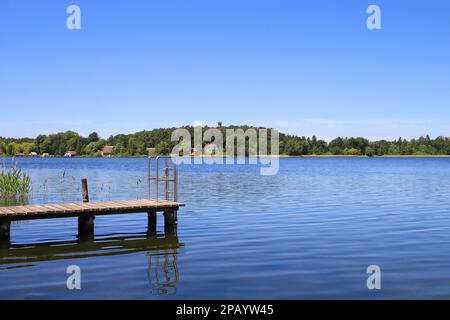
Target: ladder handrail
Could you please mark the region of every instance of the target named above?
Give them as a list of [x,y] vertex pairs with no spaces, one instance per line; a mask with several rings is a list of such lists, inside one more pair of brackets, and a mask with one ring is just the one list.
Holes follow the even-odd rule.
[[[165,181],[165,200],[169,200],[169,194],[172,193],[173,195],[173,200],[177,203],[178,193],[178,170],[176,162],[174,160],[172,168],[168,166],[168,160],[172,156],[148,156],[148,165],[147,188],[147,199],[150,200],[151,198],[151,181],[155,179],[155,201],[159,200],[159,181]],[[165,165],[164,169],[165,171],[164,178],[160,180],[159,171],[159,159],[165,159]],[[155,171],[155,178],[151,178],[151,164],[153,158],[156,164]],[[169,185],[173,181],[173,190],[171,193]],[[173,179],[170,179],[170,173],[171,169],[173,171]]]

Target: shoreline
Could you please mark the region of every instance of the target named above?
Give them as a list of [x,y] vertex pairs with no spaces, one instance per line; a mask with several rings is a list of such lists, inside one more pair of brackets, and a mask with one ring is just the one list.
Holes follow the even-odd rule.
[[450,158],[450,155],[384,155],[380,156],[376,155],[374,156],[360,155],[306,155],[302,156],[286,156],[289,157],[293,157],[314,158]]
[[[380,156],[376,155],[372,156],[362,155],[330,155],[326,154],[318,155],[288,155],[283,154],[279,155],[265,155],[255,156],[258,158],[324,158],[450,158],[450,155],[382,155]],[[121,156],[101,157],[79,156],[72,157],[56,156],[38,157],[40,156],[9,156],[4,158],[16,159],[21,158],[28,158],[51,159],[55,158],[57,159],[61,159],[65,158],[70,159],[75,158],[88,159],[86,158],[95,159],[111,159],[118,158],[116,159],[124,158],[122,159],[131,158],[148,158],[148,156],[143,155],[139,156]],[[219,157],[228,158],[232,156],[230,156],[200,155],[202,156],[187,156],[183,158],[221,158]],[[166,156],[165,154],[160,156]],[[244,158],[249,158],[248,156]]]

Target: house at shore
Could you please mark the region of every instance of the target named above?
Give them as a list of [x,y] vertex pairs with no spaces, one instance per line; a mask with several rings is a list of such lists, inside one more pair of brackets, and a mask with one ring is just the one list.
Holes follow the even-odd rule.
[[156,153],[156,148],[148,147],[150,148],[146,148],[146,151],[149,156],[157,154]]
[[208,143],[210,144],[206,144],[203,148],[203,153],[207,155],[210,155],[215,154],[216,150],[216,149],[220,149],[217,144],[213,143]]
[[65,154],[64,156],[67,157],[72,157],[76,156],[76,151],[72,150],[68,150]]
[[111,157],[113,154],[114,146],[104,146],[101,151],[100,150],[102,156],[105,157]]
[[39,155],[35,152],[31,152],[30,151],[29,156],[33,157],[37,157]]

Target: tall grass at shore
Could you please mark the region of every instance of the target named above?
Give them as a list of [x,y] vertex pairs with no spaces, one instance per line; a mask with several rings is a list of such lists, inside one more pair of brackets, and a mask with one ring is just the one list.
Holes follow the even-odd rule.
[[23,172],[19,169],[15,163],[7,170],[4,165],[0,172],[0,204],[4,205],[8,205],[21,203],[25,203],[28,199],[29,194],[31,189],[31,177],[27,174]]

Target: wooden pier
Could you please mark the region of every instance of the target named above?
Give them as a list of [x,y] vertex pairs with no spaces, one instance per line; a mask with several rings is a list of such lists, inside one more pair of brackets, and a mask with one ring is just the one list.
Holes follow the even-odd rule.
[[185,204],[163,200],[120,200],[118,201],[101,202],[79,203],[55,204],[0,207],[0,220],[7,220],[14,221],[40,219],[75,217],[81,217],[91,215],[105,215],[144,212],[161,212],[176,211]]
[[79,235],[92,236],[94,231],[94,222],[95,216],[104,215],[138,213],[144,212],[148,213],[149,227],[154,226],[156,231],[156,212],[164,212],[165,227],[167,228],[177,223],[177,213],[178,209],[185,205],[177,202],[162,200],[127,200],[125,201],[91,202],[59,204],[31,205],[4,207],[0,207],[0,241],[9,242],[10,236],[10,226],[12,221],[43,219],[65,218],[70,217],[78,217],[78,227]]
[[[177,212],[184,204],[177,202],[177,169],[175,164],[169,168],[167,157],[156,157],[156,177],[152,179],[150,175],[151,169],[151,161],[152,157],[150,157],[148,163],[148,199],[144,200],[124,200],[101,202],[89,202],[89,197],[87,179],[81,179],[83,203],[46,204],[0,207],[0,244],[10,244],[10,227],[12,221],[77,217],[78,219],[78,237],[81,239],[88,239],[93,238],[94,232],[94,222],[95,216],[102,215],[124,214],[135,213],[148,213],[148,226],[151,233],[153,229],[156,233],[157,212],[163,212],[164,216],[165,230],[168,231],[176,225],[177,221]],[[160,158],[165,158],[164,174],[162,177],[159,175],[158,162]],[[155,180],[155,199],[150,200],[150,182]],[[160,182],[164,182],[164,200],[159,198],[158,186]],[[170,181],[174,184],[171,192],[169,185]],[[171,193],[173,197],[173,201],[169,200]],[[173,175],[171,178],[169,171],[172,171]]]

